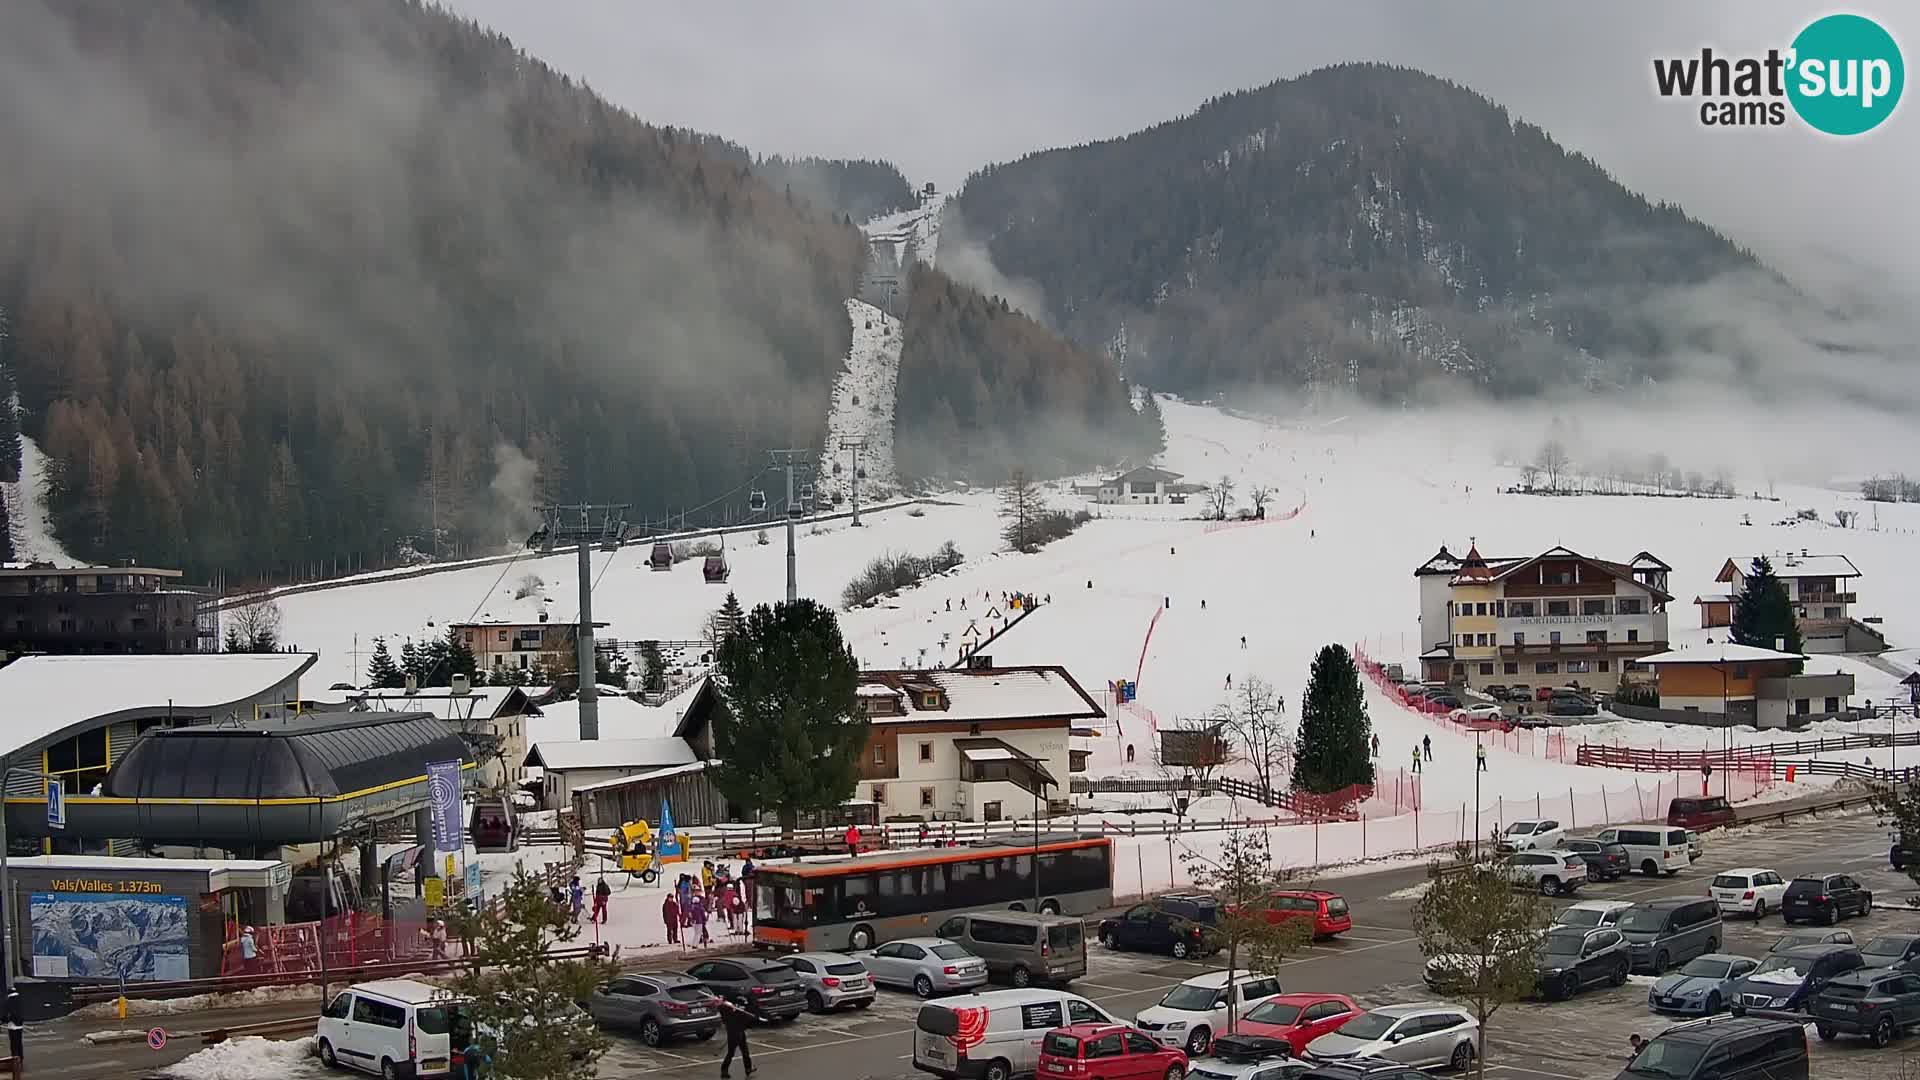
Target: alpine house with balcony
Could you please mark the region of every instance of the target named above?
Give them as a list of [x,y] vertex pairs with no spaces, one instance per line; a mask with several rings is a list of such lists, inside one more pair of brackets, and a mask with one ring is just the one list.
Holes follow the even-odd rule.
[[1672,567],[1645,551],[1625,563],[1596,559],[1560,546],[1528,558],[1484,558],[1474,544],[1465,556],[1453,556],[1445,547],[1415,571],[1421,605],[1422,670],[1426,679],[1483,688],[1490,685],[1524,688],[1570,686],[1608,692],[1636,674],[1635,662],[1668,649],[1667,577]]
[[[1765,556],[1791,602],[1806,653],[1876,653],[1886,651],[1888,644],[1882,632],[1854,617],[1853,607],[1859,600],[1855,583],[1863,574],[1846,555],[1810,553],[1803,549],[1799,553],[1787,552]],[[1732,625],[1737,599],[1745,590],[1748,576],[1758,555],[1727,559],[1714,580],[1729,587],[1729,592],[1696,597],[1703,629]]]

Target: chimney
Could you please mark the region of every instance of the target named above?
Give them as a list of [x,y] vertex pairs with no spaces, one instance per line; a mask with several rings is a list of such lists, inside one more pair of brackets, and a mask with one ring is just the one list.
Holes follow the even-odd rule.
[[1786,639],[1783,637],[1775,637],[1774,644],[1775,651],[1784,652],[1785,650]]

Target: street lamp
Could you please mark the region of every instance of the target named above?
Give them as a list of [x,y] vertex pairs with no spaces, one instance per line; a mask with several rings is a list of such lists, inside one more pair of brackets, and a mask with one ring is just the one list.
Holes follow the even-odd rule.
[[1482,732],[1475,728],[1476,749],[1475,762],[1474,819],[1475,823],[1474,830],[1475,839],[1474,844],[1474,854],[1476,863],[1479,857],[1481,840],[1480,813],[1480,782],[1481,770],[1479,766],[1481,739]]
[[1723,795],[1731,804],[1730,789],[1730,735],[1732,720],[1728,706],[1727,666],[1724,662],[1718,665],[1722,679],[1723,756]]

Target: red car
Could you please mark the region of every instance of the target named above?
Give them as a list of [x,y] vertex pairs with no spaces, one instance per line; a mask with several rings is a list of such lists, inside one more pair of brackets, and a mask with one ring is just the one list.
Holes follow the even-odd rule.
[[1184,1080],[1189,1062],[1183,1050],[1162,1046],[1138,1030],[1125,1025],[1086,1023],[1053,1029],[1043,1037],[1035,1080],[1057,1077],[1075,1080]]
[[1268,894],[1266,906],[1267,921],[1274,923],[1295,918],[1313,918],[1315,938],[1331,937],[1352,929],[1352,922],[1348,904],[1340,894],[1319,890],[1280,890]]
[[1341,995],[1318,993],[1294,993],[1278,995],[1261,1001],[1234,1022],[1233,1035],[1270,1038],[1287,1042],[1295,1056],[1303,1054],[1307,1045],[1314,1039],[1337,1029],[1361,1014],[1363,1010],[1351,999]]

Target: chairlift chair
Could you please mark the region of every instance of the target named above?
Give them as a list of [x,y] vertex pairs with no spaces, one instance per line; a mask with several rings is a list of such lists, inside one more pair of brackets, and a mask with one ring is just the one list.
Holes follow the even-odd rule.
[[810,482],[801,484],[798,495],[798,500],[805,505],[814,501],[815,492],[812,484]]
[[863,466],[856,469],[856,477],[860,479],[865,479],[867,476],[867,471],[864,466]]
[[832,464],[832,474],[839,477],[843,472],[843,465],[837,461]]
[[706,583],[713,584],[722,584],[726,583],[730,574],[730,568],[724,555],[709,555],[704,559],[703,573]]
[[671,544],[662,542],[654,545],[647,561],[650,569],[654,571],[671,571],[673,564],[673,556]]

